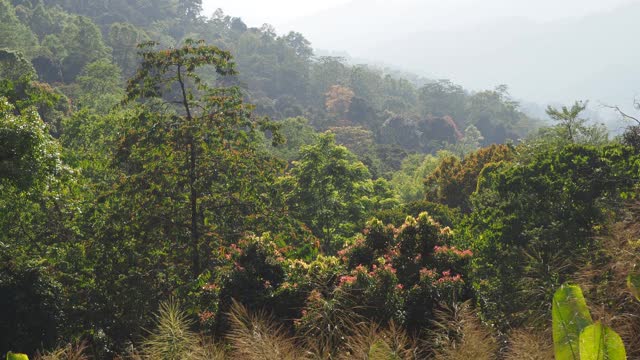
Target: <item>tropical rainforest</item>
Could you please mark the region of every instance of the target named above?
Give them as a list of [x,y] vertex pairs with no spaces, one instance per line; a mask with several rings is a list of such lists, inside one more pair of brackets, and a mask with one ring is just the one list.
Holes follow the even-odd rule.
[[278,35],[271,25],[254,28],[220,10],[204,18],[201,0],[0,0],[0,355],[14,359],[378,359],[640,359],[640,223],[640,123],[634,114],[620,113],[628,122],[623,134],[613,137],[603,126],[585,117],[586,101],[546,109],[550,122],[525,115],[504,84],[484,91],[470,91],[450,81],[423,78],[387,68],[351,63],[342,58],[316,55],[310,42],[299,32]]

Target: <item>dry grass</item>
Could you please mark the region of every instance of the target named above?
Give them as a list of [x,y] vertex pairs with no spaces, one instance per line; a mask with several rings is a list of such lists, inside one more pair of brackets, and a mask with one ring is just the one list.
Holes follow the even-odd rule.
[[345,360],[351,359],[374,360],[399,360],[422,359],[425,357],[420,353],[415,341],[408,336],[405,331],[391,322],[387,328],[382,328],[376,324],[359,324],[352,330],[353,334],[346,339],[346,344],[337,358]]
[[35,360],[87,360],[88,358],[85,354],[86,348],[85,344],[81,343],[76,344],[70,344],[66,346],[50,352],[42,354],[38,353],[35,357]]
[[229,317],[232,326],[227,338],[233,350],[230,358],[248,360],[283,359],[287,360],[312,359],[335,359],[400,360],[424,359],[414,341],[404,330],[392,323],[384,328],[376,324],[355,323],[345,319],[340,324],[340,329],[336,329],[340,334],[344,334],[339,345],[328,347],[326,335],[319,334],[319,338],[296,339],[289,336],[280,326],[274,325],[274,321],[264,313],[251,313],[240,304],[234,302]]
[[234,302],[229,317],[231,324],[231,329],[227,337],[233,348],[233,354],[232,358],[236,359],[251,360],[262,360],[271,359],[294,360],[309,358],[307,354],[297,346],[294,340],[290,338],[280,326],[276,326],[266,314],[262,313],[257,313],[253,314],[249,313],[245,307],[238,303]]
[[509,337],[509,346],[504,356],[504,360],[546,360],[553,359],[554,357],[552,336],[550,332],[543,333],[532,330],[524,330],[520,329],[511,333]]
[[498,342],[489,330],[483,326],[472,310],[469,302],[461,304],[457,304],[450,307],[446,307],[436,312],[435,330],[432,338],[434,355],[434,359],[439,360],[485,360],[496,359],[498,350]]
[[607,234],[599,239],[603,249],[597,257],[575,275],[575,282],[581,286],[587,298],[592,316],[596,319],[602,321],[612,327],[622,338],[626,346],[629,358],[635,359],[640,358],[640,342],[637,337],[640,332],[640,303],[632,296],[627,288],[626,279],[630,272],[639,270],[640,260],[640,203],[629,206],[626,220],[612,224],[608,228]]
[[[228,317],[231,326],[226,338],[232,350],[226,351],[223,345],[203,338],[190,330],[191,323],[175,301],[171,301],[161,305],[156,322],[156,327],[144,342],[140,353],[129,356],[130,360],[175,360],[179,359],[198,360],[238,359],[243,360],[258,360],[355,359],[380,360],[400,360],[423,359],[414,341],[399,327],[392,323],[386,329],[374,324],[354,324],[348,321],[341,322],[341,326],[348,327],[340,330],[342,334],[350,334],[343,337],[341,343],[333,348],[316,346],[323,339],[295,339],[265,313],[261,312],[252,313],[239,303],[234,302]],[[56,357],[48,360],[68,359]],[[311,345],[305,347],[300,344]]]

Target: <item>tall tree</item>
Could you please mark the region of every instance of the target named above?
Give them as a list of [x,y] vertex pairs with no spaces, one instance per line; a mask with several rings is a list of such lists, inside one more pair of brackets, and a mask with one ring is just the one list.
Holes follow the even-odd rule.
[[199,17],[202,11],[202,0],[178,0],[178,14],[186,20],[193,20]]
[[313,55],[313,49],[311,48],[311,44],[301,33],[290,31],[284,38],[285,43],[292,48],[295,52],[297,56],[301,57],[306,60],[309,60]]
[[108,38],[109,44],[112,48],[114,61],[120,66],[124,75],[129,76],[134,75],[137,65],[137,45],[150,40],[145,32],[131,24],[127,23],[113,23],[110,28]]
[[322,248],[325,253],[334,250],[336,235],[351,235],[353,230],[359,226],[367,212],[366,197],[373,195],[373,183],[369,172],[365,165],[344,147],[336,145],[333,133],[326,133],[321,135],[316,143],[302,148],[299,161],[295,161],[290,175],[286,180],[289,187],[289,204],[294,216],[310,227],[314,234],[323,241]]
[[581,118],[580,115],[586,108],[588,103],[586,102],[577,101],[569,108],[565,105],[559,110],[548,105],[546,112],[549,117],[558,122],[559,127],[563,130],[567,140],[571,143],[575,143],[579,133],[585,130],[586,119]]
[[61,161],[59,144],[50,135],[46,125],[39,116],[35,108],[29,107],[20,112],[4,97],[0,97],[0,308],[0,352],[21,348],[27,351],[43,346],[54,346],[63,331],[63,317],[60,305],[64,302],[60,284],[54,281],[55,265],[60,256],[65,252],[65,243],[70,233],[63,223],[74,216],[67,211],[72,202],[69,198],[68,188],[62,189],[60,185],[65,169]]
[[451,116],[458,121],[462,120],[465,108],[465,93],[462,87],[453,83],[448,80],[438,80],[438,81],[426,84],[419,90],[418,95],[419,107],[422,116],[443,116],[447,115]]
[[121,73],[119,67],[105,59],[103,59],[87,64],[76,79],[77,89],[78,93],[76,97],[80,106],[88,107],[96,110],[101,113],[108,113],[110,109],[121,101],[123,95]]
[[110,58],[110,49],[105,46],[100,29],[92,22],[90,18],[82,16],[77,16],[64,26],[60,38],[67,53],[62,62],[64,81],[69,82],[73,81],[75,78],[88,63],[105,58]]
[[[202,268],[201,254],[221,238],[236,236],[249,226],[246,217],[260,218],[268,193],[269,178],[278,168],[271,158],[261,151],[259,130],[275,130],[273,124],[263,119],[256,119],[251,116],[251,107],[243,104],[241,95],[236,88],[213,87],[203,82],[197,74],[200,68],[211,65],[221,77],[235,73],[230,53],[204,43],[187,40],[183,47],[155,51],[153,42],[141,45],[142,64],[136,74],[129,82],[126,95],[130,101],[139,100],[142,104],[142,110],[131,128],[120,142],[119,160],[128,175],[124,185],[128,190],[142,195],[137,198],[147,214],[140,221],[155,229],[163,229],[163,237],[185,240],[191,262],[191,272],[196,277]],[[276,131],[273,142],[278,142],[280,138]],[[187,233],[189,240],[183,238]]]

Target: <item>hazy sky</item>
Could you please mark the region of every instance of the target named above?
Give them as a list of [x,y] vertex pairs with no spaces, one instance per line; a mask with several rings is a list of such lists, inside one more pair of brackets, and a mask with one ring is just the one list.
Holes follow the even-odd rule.
[[203,0],[204,14],[207,16],[214,12],[217,8],[221,8],[229,15],[240,17],[251,26],[258,26],[264,23],[269,23],[275,26],[281,26],[292,20],[313,14],[319,11],[326,10],[344,4],[348,3],[352,0],[243,0]]
[[[408,12],[415,8],[420,9],[419,14],[412,14],[424,17],[436,22],[432,26],[445,29],[459,24],[451,19],[461,19],[467,22],[474,19],[484,21],[497,17],[527,17],[542,21],[574,16],[580,16],[613,8],[622,4],[634,2],[634,0],[471,0],[203,0],[204,11],[207,16],[218,8],[222,8],[229,15],[242,17],[249,26],[258,26],[268,22],[282,32],[290,30],[284,27],[289,27],[298,20],[328,10],[343,7],[351,9],[350,5],[356,5],[356,9],[364,7],[363,11],[373,7],[384,9],[388,14]],[[351,15],[356,17],[361,15],[355,11]],[[304,34],[311,38],[318,34]],[[379,19],[360,19],[364,21],[370,21]]]
[[262,0],[203,0],[204,16],[209,16],[219,7],[228,15],[240,17],[250,26],[257,27],[265,23],[273,24],[280,35],[292,30],[300,32],[311,41],[313,48],[347,54],[367,62],[379,62],[432,78],[448,78],[472,90],[490,89],[499,84],[509,84],[513,97],[534,101],[543,105],[553,102],[567,103],[577,99],[591,99],[592,103],[631,104],[634,96],[640,96],[640,51],[637,47],[636,24],[640,14],[640,0]]

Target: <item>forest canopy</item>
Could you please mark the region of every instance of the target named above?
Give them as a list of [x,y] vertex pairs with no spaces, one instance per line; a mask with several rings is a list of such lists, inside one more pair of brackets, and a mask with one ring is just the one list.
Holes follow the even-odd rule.
[[[621,136],[612,137],[602,125],[585,117],[586,101],[547,109],[551,124],[525,115],[504,84],[484,91],[469,91],[449,80],[409,77],[391,69],[351,63],[340,57],[317,56],[311,44],[301,33],[278,34],[272,26],[252,27],[220,10],[205,18],[200,0],[117,1],[41,0],[0,0],[0,355],[14,351],[42,359],[96,358],[195,359],[255,358],[326,359],[458,359],[522,359],[522,353],[546,360],[577,349],[577,338],[606,333],[612,353],[640,357],[637,265],[640,257],[637,195],[640,176],[640,126],[630,124]],[[584,326],[558,334],[558,318],[567,308],[576,309]],[[580,340],[580,354],[593,351]]]

